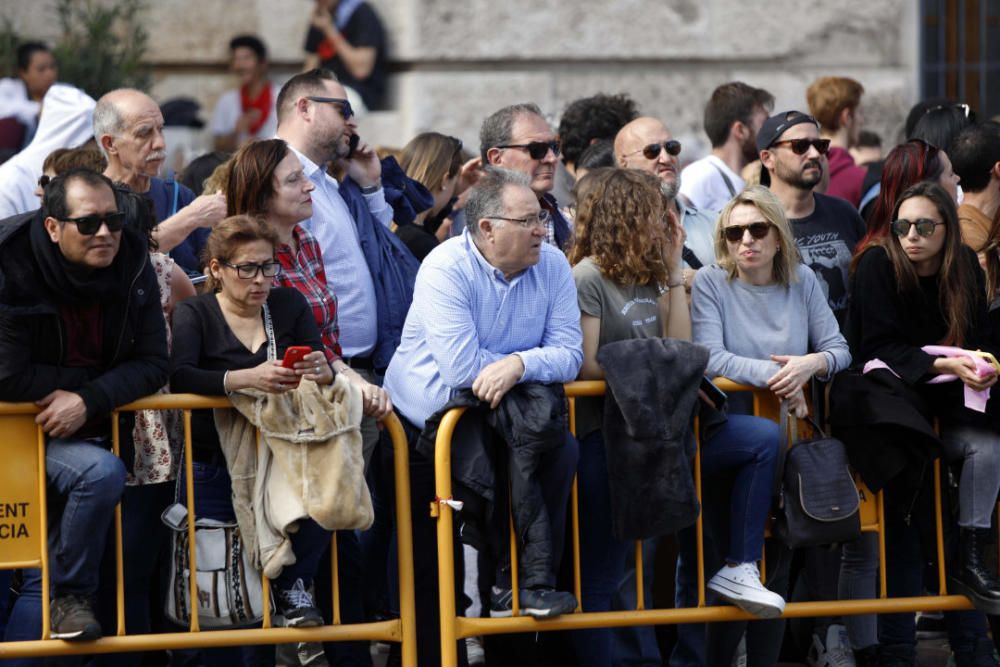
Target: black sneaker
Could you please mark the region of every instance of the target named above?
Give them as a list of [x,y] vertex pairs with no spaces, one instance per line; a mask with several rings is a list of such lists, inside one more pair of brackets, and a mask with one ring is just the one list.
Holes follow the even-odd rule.
[[314,604],[312,596],[305,587],[303,582],[300,578],[295,580],[291,588],[285,589],[274,588],[275,603],[279,613],[284,617],[284,626],[289,627],[314,627],[323,625],[324,621],[321,614]]
[[[541,589],[519,589],[519,604],[521,613],[540,619],[550,618],[563,614],[573,612],[577,606],[577,601],[571,593],[558,591],[548,588]],[[491,592],[491,603],[490,616],[495,618],[502,617],[510,617],[512,613],[512,591],[508,589],[500,589],[494,586]]]
[[69,594],[54,599],[51,604],[51,638],[73,641],[93,640],[98,639],[102,636],[102,630],[93,612],[90,600],[85,596]]

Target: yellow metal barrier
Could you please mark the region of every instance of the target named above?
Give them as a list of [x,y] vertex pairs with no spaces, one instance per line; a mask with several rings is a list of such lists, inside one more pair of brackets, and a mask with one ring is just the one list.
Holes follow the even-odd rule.
[[[573,529],[574,590],[578,601],[577,612],[546,620],[518,615],[518,588],[516,570],[516,548],[512,547],[513,616],[506,618],[468,618],[457,615],[455,593],[453,587],[455,566],[452,545],[454,513],[448,504],[433,504],[432,515],[437,518],[441,654],[443,667],[457,667],[456,643],[458,639],[481,635],[663,624],[753,620],[753,616],[733,606],[706,606],[702,515],[696,521],[698,596],[698,606],[693,608],[645,609],[643,599],[641,542],[637,542],[635,551],[636,563],[637,611],[587,612],[581,610],[578,495],[575,481],[571,497],[571,518]],[[940,595],[903,598],[888,598],[885,578],[884,503],[883,493],[874,494],[857,480],[862,497],[861,512],[862,531],[878,533],[880,573],[879,599],[797,602],[787,603],[784,618],[958,610],[972,609],[970,601],[962,595],[948,595],[945,581],[941,510],[940,461],[934,461],[937,541],[940,585]],[[456,408],[446,414],[439,426],[435,450],[435,494],[440,498],[452,497],[451,458],[452,435],[465,409]],[[754,414],[777,420],[779,404],[771,392],[737,384],[720,377],[715,384],[725,392],[749,391],[753,393]],[[575,431],[575,397],[603,396],[606,388],[604,381],[569,382],[565,387],[570,403],[570,428]],[[702,495],[699,439],[694,465],[694,480],[699,503]],[[511,544],[517,544],[512,535]]]
[[[127,635],[125,618],[120,507],[116,509],[115,519],[117,620],[115,634],[95,641],[75,642],[48,639],[0,643],[0,659],[11,658],[160,650],[165,649],[238,646],[297,642],[376,641],[400,643],[403,667],[416,667],[416,643],[409,472],[408,447],[402,425],[394,414],[382,421],[389,432],[394,448],[399,571],[400,619],[340,625],[339,600],[335,535],[332,550],[334,624],[315,628],[271,628],[269,589],[265,578],[263,628],[201,631],[193,613],[189,632]],[[0,487],[0,569],[42,568],[42,637],[50,636],[49,567],[46,545],[45,450],[44,434],[33,420],[39,410],[33,403],[0,403],[0,431],[3,435],[6,458],[3,483]],[[173,409],[183,411],[185,440],[186,506],[194,507],[191,430],[191,410],[232,407],[228,399],[182,394],[152,396],[124,406],[112,415],[113,451],[119,453],[118,412]],[[192,571],[195,565],[194,512],[188,512],[189,557]],[[192,600],[197,598],[196,579],[190,578]]]

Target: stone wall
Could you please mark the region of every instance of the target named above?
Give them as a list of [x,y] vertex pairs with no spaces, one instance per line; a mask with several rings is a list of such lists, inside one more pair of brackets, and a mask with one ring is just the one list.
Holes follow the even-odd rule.
[[[598,92],[628,92],[644,113],[661,117],[685,144],[685,157],[694,158],[708,149],[701,125],[702,106],[715,85],[735,78],[769,89],[777,98],[777,108],[805,108],[804,90],[817,75],[838,74],[854,77],[864,84],[867,123],[890,144],[896,140],[906,110],[917,98],[917,20],[915,3],[899,0],[842,0],[838,3],[809,3],[785,0],[558,0],[545,6],[535,0],[374,0],[391,34],[395,111],[369,115],[361,124],[366,137],[384,145],[400,145],[417,132],[433,129],[461,137],[468,146],[476,146],[480,119],[505,103],[535,100],[556,121],[568,101]],[[253,1],[237,4],[215,0],[163,0],[149,5],[150,57],[155,73],[154,95],[160,100],[180,95],[193,96],[203,104],[206,120],[218,94],[232,83],[225,71],[227,38],[239,32],[258,32],[270,46],[276,80],[285,79],[298,69],[312,0]],[[0,14],[10,17],[24,35],[53,39],[52,0],[6,0]]]

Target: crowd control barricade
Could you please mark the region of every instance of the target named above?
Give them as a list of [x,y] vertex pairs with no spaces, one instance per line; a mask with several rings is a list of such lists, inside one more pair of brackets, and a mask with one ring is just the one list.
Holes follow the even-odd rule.
[[[192,614],[189,631],[152,634],[129,634],[125,614],[122,556],[121,507],[116,507],[114,523],[116,558],[116,628],[104,628],[105,636],[97,641],[71,642],[50,639],[49,569],[46,526],[45,436],[34,420],[39,410],[33,403],[0,403],[0,433],[4,443],[5,463],[0,469],[0,569],[42,568],[42,639],[32,641],[0,642],[0,659],[10,658],[158,650],[167,649],[238,646],[300,642],[373,641],[400,643],[403,667],[416,667],[416,640],[413,583],[412,534],[409,503],[408,447],[401,423],[394,414],[383,420],[394,449],[399,572],[400,618],[376,622],[341,624],[335,536],[331,549],[333,624],[314,628],[272,627],[269,586],[266,577],[263,584],[264,614],[262,628],[201,631],[196,614]],[[186,471],[186,505],[194,508],[191,429],[191,410],[232,407],[228,399],[184,394],[165,394],[145,398],[121,407],[112,416],[112,438],[114,453],[119,454],[118,413],[142,410],[182,410],[184,426],[184,449],[182,463]],[[192,571],[196,561],[194,512],[187,513],[189,556]],[[197,598],[196,577],[190,579],[192,601]]]
[[[454,582],[453,528],[455,517],[451,503],[431,502],[431,513],[437,520],[442,667],[457,667],[456,642],[460,639],[482,635],[646,625],[751,620],[756,618],[733,606],[706,606],[703,525],[701,513],[696,521],[698,605],[690,608],[646,609],[643,586],[643,565],[641,541],[635,543],[637,606],[635,610],[591,612],[581,608],[580,522],[588,519],[579,515],[577,484],[574,480],[571,497],[572,551],[575,595],[578,602],[577,612],[545,620],[519,614],[519,598],[517,568],[517,540],[511,523],[511,552],[513,595],[513,616],[505,618],[469,618],[457,615]],[[878,533],[879,573],[878,598],[860,600],[791,602],[786,604],[784,618],[972,609],[972,605],[965,596],[948,594],[945,573],[941,492],[940,459],[934,462],[935,479],[936,533],[939,582],[939,595],[889,599],[887,592],[884,529],[884,499],[882,493],[874,494],[856,477],[861,501],[861,531]],[[444,416],[438,430],[435,451],[435,492],[438,499],[452,499],[451,454],[454,429],[465,410],[455,407]],[[714,383],[725,392],[752,392],[754,414],[778,421],[779,403],[770,391],[738,384],[720,377]],[[571,429],[575,435],[575,398],[604,395],[606,388],[604,381],[580,381],[566,384]],[[700,441],[695,423],[697,446],[694,464],[694,480],[699,503],[702,497]]]

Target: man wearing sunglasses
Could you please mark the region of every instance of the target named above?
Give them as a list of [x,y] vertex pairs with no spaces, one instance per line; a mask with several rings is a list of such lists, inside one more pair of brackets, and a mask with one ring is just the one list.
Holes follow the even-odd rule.
[[[33,401],[42,409],[35,419],[46,435],[46,471],[50,512],[51,621],[53,638],[84,640],[102,636],[92,607],[113,510],[125,490],[126,466],[110,449],[112,409],[155,392],[167,382],[168,364],[165,327],[156,276],[150,264],[146,239],[126,225],[109,180],[96,172],[77,168],[53,179],[47,186],[42,209],[3,220],[0,229],[0,401]],[[21,592],[6,632],[7,641],[39,639],[42,585],[39,570],[26,570]],[[131,434],[131,424],[120,430]]]
[[555,197],[551,194],[555,181],[555,171],[560,155],[560,146],[556,135],[543,116],[538,106],[532,103],[520,103],[500,109],[485,119],[480,129],[480,148],[483,165],[491,165],[524,173],[530,180],[530,187],[538,199],[541,207],[550,214],[545,229],[545,241],[563,250],[567,248],[572,236],[570,225],[560,211]]
[[861,101],[864,89],[860,83],[847,77],[828,76],[817,79],[807,90],[807,100],[810,112],[820,124],[822,138],[831,140],[827,156],[829,167],[829,183],[826,194],[847,200],[857,208],[862,197],[862,185],[868,170],[857,165],[848,150],[858,145],[861,131],[864,123]]
[[762,184],[766,184],[782,203],[804,263],[812,268],[825,292],[830,306],[842,328],[846,316],[848,293],[848,268],[855,246],[865,233],[865,226],[857,210],[847,200],[813,192],[823,177],[830,140],[821,138],[817,121],[810,115],[794,110],[772,115],[762,126],[757,142],[762,168]]
[[715,258],[713,235],[716,217],[701,211],[680,193],[681,179],[679,156],[682,148],[680,142],[674,139],[664,124],[658,118],[640,117],[625,125],[616,136],[614,147],[617,162],[620,167],[646,171],[659,178],[664,195],[673,200],[677,218],[685,231],[685,288],[689,293],[694,273],[700,266],[714,264]]

